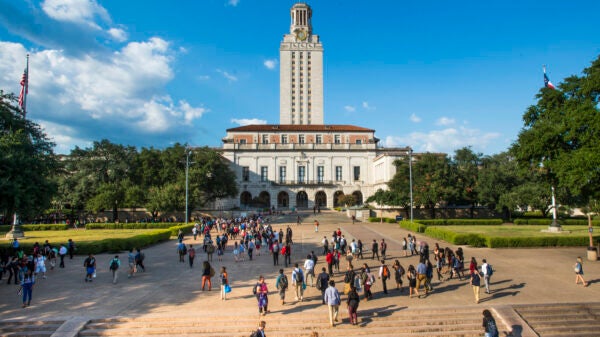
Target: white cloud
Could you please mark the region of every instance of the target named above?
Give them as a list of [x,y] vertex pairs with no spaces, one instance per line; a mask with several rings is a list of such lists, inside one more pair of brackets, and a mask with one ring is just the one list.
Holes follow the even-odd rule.
[[371,107],[367,101],[363,101],[362,103],[362,107],[367,110],[375,110],[375,107]]
[[199,80],[206,81],[206,80],[210,80],[211,77],[208,75],[201,75],[197,76],[198,81]]
[[483,132],[477,129],[469,129],[464,127],[450,128],[439,130],[434,130],[427,132],[415,132],[401,136],[389,136],[385,137],[384,145],[388,147],[405,146],[410,146],[418,152],[433,152],[452,153],[457,149],[468,146],[472,146],[477,151],[485,152],[484,150],[501,136],[500,133],[492,132]]
[[436,125],[443,126],[447,126],[454,125],[455,123],[455,119],[450,118],[446,117],[441,117],[436,121]]
[[62,21],[87,24],[93,27],[99,28],[99,26],[93,21],[96,16],[100,17],[103,21],[107,22],[111,21],[109,15],[105,8],[100,5],[94,0],[45,0],[41,5],[43,11],[50,17],[58,21]]
[[[31,116],[43,121],[57,144],[57,149],[67,148],[85,138],[96,140],[105,137],[111,127],[118,131],[118,135],[181,133],[180,126],[189,125],[195,120],[201,118],[208,109],[192,105],[185,101],[174,103],[170,96],[164,95],[166,84],[175,78],[172,66],[174,58],[169,42],[156,37],[142,42],[130,42],[121,49],[99,58],[91,54],[76,56],[70,55],[61,50],[48,49],[30,52],[29,95],[28,104]],[[23,70],[26,51],[24,46],[18,43],[0,42],[0,87],[13,92],[19,92],[19,79]],[[107,126],[108,129],[97,128],[95,124]]]
[[241,126],[250,125],[262,125],[267,124],[267,121],[266,120],[256,119],[237,119],[233,118],[235,119],[231,119],[231,122],[237,124]]
[[234,7],[238,5],[240,0],[228,0],[228,5],[233,6],[234,6]]
[[217,69],[216,71],[221,74],[228,80],[232,82],[238,81],[238,78],[235,76],[231,74],[226,71],[220,70],[222,69]]
[[120,42],[124,42],[128,39],[128,35],[127,34],[123,29],[117,28],[109,28],[107,32],[115,41]]
[[278,63],[279,62],[275,59],[269,59],[264,61],[264,66],[268,69],[272,70],[275,69]]
[[356,108],[355,107],[350,105],[346,105],[345,107],[344,105],[344,109],[348,112],[355,112],[356,110]]
[[409,118],[411,122],[417,123],[421,122],[422,119],[419,117],[414,113],[413,112]]
[[76,136],[77,132],[75,129],[69,126],[46,121],[40,121],[39,124],[43,130],[46,134],[51,135],[50,140],[57,144],[55,148],[55,153],[69,153],[71,149],[77,146],[84,148],[92,146],[93,142],[80,138]]

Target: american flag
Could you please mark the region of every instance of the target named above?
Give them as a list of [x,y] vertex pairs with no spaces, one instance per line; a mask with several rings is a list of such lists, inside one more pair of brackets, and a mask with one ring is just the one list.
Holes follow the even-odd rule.
[[19,97],[18,102],[20,107],[24,109],[25,102],[25,98],[28,93],[28,76],[27,69],[26,69],[23,74],[20,82],[21,86],[20,94]]

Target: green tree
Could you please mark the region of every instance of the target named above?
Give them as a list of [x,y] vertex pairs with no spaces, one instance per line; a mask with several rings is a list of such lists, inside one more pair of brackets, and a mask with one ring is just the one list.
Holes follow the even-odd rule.
[[508,197],[502,198],[503,195],[508,195],[515,187],[520,185],[525,179],[515,158],[507,152],[503,152],[489,157],[482,158],[477,182],[478,202],[483,205],[487,206],[491,209],[495,209],[503,214],[503,218],[507,220],[511,218],[511,212],[516,208],[513,197]]
[[520,163],[527,167],[540,167],[545,170],[544,181],[560,190],[562,195],[561,201],[576,199],[585,204],[587,199],[600,197],[600,110],[598,105],[600,96],[600,56],[590,67],[583,70],[583,76],[570,76],[554,90],[547,88],[542,88],[536,97],[537,103],[529,107],[523,116],[524,125],[512,149]]
[[452,163],[453,173],[456,178],[449,181],[453,183],[456,190],[457,196],[457,202],[460,204],[466,204],[470,205],[470,217],[473,218],[473,210],[478,201],[478,180],[479,168],[481,164],[481,159],[483,155],[474,153],[470,147],[465,147],[455,151],[455,154]]
[[40,126],[22,117],[20,108],[18,108],[15,96],[11,94],[4,94],[0,90],[0,210],[6,222],[12,221],[13,216],[16,212],[21,218],[31,218],[41,213],[51,205],[51,200],[57,189],[54,174],[59,166],[57,159],[53,151],[54,145],[43,131]]
[[414,204],[421,205],[430,210],[432,218],[435,218],[435,212],[436,206],[441,205],[453,200],[457,199],[458,193],[452,181],[450,162],[447,156],[442,156],[438,154],[428,153],[420,155],[413,166],[413,174]]

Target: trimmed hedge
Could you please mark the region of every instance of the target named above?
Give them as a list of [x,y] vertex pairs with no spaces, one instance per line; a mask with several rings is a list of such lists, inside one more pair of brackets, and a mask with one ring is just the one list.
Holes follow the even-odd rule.
[[427,226],[438,226],[461,225],[499,225],[503,224],[503,219],[436,219],[430,220],[420,219],[419,222]]
[[[515,219],[513,223],[516,225],[541,225],[548,226],[552,223],[553,219],[539,218],[535,219],[529,218],[518,218],[520,219]],[[567,225],[565,226],[574,225],[580,225],[587,226],[588,224],[587,219],[559,219],[558,222],[561,225]],[[592,226],[600,226],[600,220],[592,220]]]
[[[21,225],[22,230],[25,231],[32,231],[53,230],[67,230],[68,226],[65,224],[24,224],[26,225]],[[11,230],[12,226],[10,225],[1,225],[0,228],[0,232],[8,232]]]
[[[397,223],[399,222],[394,219],[396,218],[390,218],[384,217],[383,220],[383,222],[388,223]],[[382,222],[381,219],[383,218],[379,217],[369,217],[368,220],[370,222]]]
[[176,226],[180,225],[182,223],[89,223],[84,227],[88,230],[101,229],[167,229]]
[[408,220],[404,220],[399,222],[401,228],[414,232],[420,233],[424,233],[427,227],[427,226],[424,225],[417,222],[411,222]]
[[[486,238],[486,245],[491,248],[526,247],[552,247],[561,246],[574,247],[589,246],[589,237],[568,237],[557,235],[555,236],[533,237],[490,237]],[[600,238],[600,234],[596,236],[593,236],[593,240],[597,242]]]

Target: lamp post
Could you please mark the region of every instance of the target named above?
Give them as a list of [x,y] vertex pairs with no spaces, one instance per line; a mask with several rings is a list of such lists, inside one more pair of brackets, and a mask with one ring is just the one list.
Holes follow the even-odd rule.
[[413,195],[412,176],[412,156],[413,150],[410,146],[409,149],[409,176],[410,196],[410,218],[411,224],[413,221]]
[[186,174],[185,191],[185,222],[186,226],[188,223],[188,211],[189,191],[189,166],[190,162],[189,161],[189,157],[191,153],[191,149],[188,147],[186,147],[186,169],[185,176]]

